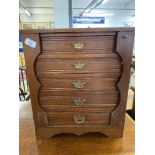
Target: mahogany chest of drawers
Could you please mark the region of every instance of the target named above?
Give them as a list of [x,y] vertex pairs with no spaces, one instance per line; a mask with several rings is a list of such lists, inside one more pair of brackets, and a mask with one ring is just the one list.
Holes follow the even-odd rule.
[[122,137],[123,131],[126,107],[128,89],[130,74],[130,67],[132,56],[134,37],[134,28],[89,28],[87,29],[64,29],[42,30],[22,30],[21,32],[23,41],[24,51],[29,82],[35,130],[37,138],[49,138],[56,134],[65,133],[72,133],[78,135],[90,132],[99,132],[109,137]]

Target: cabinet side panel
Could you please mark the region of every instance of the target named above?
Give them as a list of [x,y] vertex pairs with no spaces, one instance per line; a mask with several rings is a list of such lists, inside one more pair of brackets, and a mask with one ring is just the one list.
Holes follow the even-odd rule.
[[116,51],[120,56],[122,60],[123,69],[122,70],[122,74],[120,79],[117,85],[118,88],[120,92],[120,100],[118,105],[116,109],[112,112],[111,117],[111,125],[115,125],[122,126],[124,125],[125,116],[126,106],[128,90],[130,76],[130,72],[132,56],[133,47],[134,39],[134,32],[118,32],[117,36],[116,45]]
[[[34,68],[35,64],[35,61],[37,57],[40,53],[40,43],[39,34],[24,34],[22,35],[24,51],[26,65],[28,77],[29,87],[30,85],[31,101],[33,113],[33,116],[35,124],[35,128],[44,127],[46,126],[47,122],[47,116],[45,112],[41,108],[38,101],[38,92],[40,88],[40,84],[36,77]],[[25,43],[25,40],[27,40],[27,43]]]

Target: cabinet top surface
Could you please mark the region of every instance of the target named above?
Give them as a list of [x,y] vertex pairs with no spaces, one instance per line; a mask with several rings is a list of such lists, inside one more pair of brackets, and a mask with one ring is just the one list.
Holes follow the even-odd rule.
[[34,29],[20,30],[20,33],[32,33],[30,34],[35,33],[63,33],[61,32],[65,33],[84,32],[118,32],[123,31],[121,32],[125,31],[130,32],[135,30],[135,28],[133,27],[114,27],[112,28],[76,28],[60,29]]

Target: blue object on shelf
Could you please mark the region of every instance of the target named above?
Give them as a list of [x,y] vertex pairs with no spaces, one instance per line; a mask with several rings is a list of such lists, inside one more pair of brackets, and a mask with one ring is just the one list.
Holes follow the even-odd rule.
[[105,17],[89,17],[91,16],[87,17],[75,16],[73,18],[73,23],[76,24],[104,24],[105,22]]

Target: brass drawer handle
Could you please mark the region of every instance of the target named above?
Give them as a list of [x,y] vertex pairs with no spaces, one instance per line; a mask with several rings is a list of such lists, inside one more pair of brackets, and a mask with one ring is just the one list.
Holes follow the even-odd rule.
[[76,98],[78,99],[73,99],[73,103],[76,105],[83,105],[86,101],[86,99]]
[[81,42],[74,42],[73,44],[72,42],[72,47],[76,50],[81,50],[86,46],[85,43]]
[[87,82],[79,81],[75,81],[77,82],[72,82],[72,84],[73,84],[75,88],[83,88],[86,83]]
[[83,115],[79,115],[81,114],[74,116],[74,119],[76,123],[83,123],[85,121],[86,117]]
[[74,68],[78,70],[84,69],[85,65],[86,64],[82,63],[78,62],[80,63],[73,64]]

